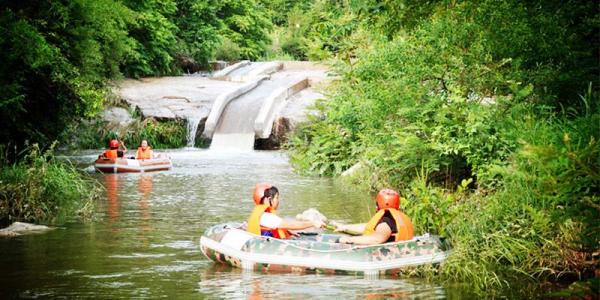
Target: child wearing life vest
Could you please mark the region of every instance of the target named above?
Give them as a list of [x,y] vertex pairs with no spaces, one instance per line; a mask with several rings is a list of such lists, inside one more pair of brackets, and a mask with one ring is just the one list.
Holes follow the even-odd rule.
[[344,243],[368,245],[409,240],[413,239],[413,226],[410,218],[403,213],[399,211],[400,203],[400,199],[399,195],[396,191],[389,189],[383,189],[378,193],[376,201],[377,211],[368,223],[356,224],[336,224],[336,231],[343,231],[351,233],[362,233],[362,235],[353,237],[347,236],[340,238],[339,242]]
[[[123,142],[115,139],[113,139],[109,141],[109,149],[104,151],[102,155],[104,158],[115,159],[119,157],[123,157],[125,152],[127,152],[127,149]],[[121,147],[122,145],[122,149],[120,149]]]
[[257,235],[270,236],[276,238],[286,239],[291,237],[289,230],[299,230],[311,227],[319,228],[325,225],[322,221],[307,221],[285,220],[276,215],[276,210],[279,206],[280,202],[278,188],[265,184],[258,184],[255,189],[253,198],[256,205],[253,210],[248,220],[247,231]]
[[136,154],[136,159],[150,159],[154,158],[153,152],[151,147],[148,144],[147,140],[142,140],[140,146],[141,147],[138,147]]

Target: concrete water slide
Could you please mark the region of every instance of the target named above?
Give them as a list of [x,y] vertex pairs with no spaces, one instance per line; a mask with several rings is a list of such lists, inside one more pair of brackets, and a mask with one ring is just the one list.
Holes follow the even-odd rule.
[[294,126],[305,119],[307,113],[311,113],[310,107],[315,100],[323,96],[315,90],[320,89],[320,82],[327,82],[327,67],[310,62],[256,62],[242,61],[215,73],[212,78],[193,76],[146,78],[138,80],[127,79],[118,83],[116,93],[132,108],[138,111],[143,118],[154,118],[158,120],[185,120],[188,126],[188,145],[193,147],[195,138],[201,134],[204,138],[213,139],[213,147],[230,147],[252,149],[256,138],[259,149],[270,149],[277,146]]
[[301,72],[285,71],[282,63],[249,63],[242,62],[237,68],[233,65],[231,70],[227,70],[217,75],[222,80],[236,80],[248,81],[245,85],[239,89],[239,93],[231,93],[231,95],[223,95],[216,101],[207,120],[204,133],[205,137],[212,139],[211,149],[225,149],[229,148],[241,150],[253,150],[256,138],[268,138],[271,132],[275,115],[281,111],[286,99],[308,86],[308,77]]

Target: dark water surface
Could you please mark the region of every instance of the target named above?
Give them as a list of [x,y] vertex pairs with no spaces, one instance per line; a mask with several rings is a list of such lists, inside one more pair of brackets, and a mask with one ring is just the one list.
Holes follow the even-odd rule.
[[[284,153],[271,151],[239,153],[227,153],[204,150],[169,150],[174,166],[171,171],[158,173],[93,175],[106,186],[106,196],[97,204],[98,218],[87,224],[70,223],[50,232],[0,240],[0,299],[15,298],[92,298],[115,299],[120,298],[225,299],[364,299],[406,298],[411,299],[433,299],[456,298],[457,290],[451,291],[418,279],[403,280],[390,278],[371,279],[353,276],[276,274],[263,274],[216,265],[205,258],[199,249],[199,239],[203,231],[213,224],[235,220],[245,220],[252,209],[251,191],[257,182],[270,182],[281,190],[282,203],[278,214],[292,217],[310,207],[316,208],[330,218],[347,222],[366,221],[370,214],[367,208],[372,209],[372,200],[366,192],[352,190],[329,179],[301,177],[293,172]],[[85,154],[69,157],[75,161],[91,164],[97,154]]]

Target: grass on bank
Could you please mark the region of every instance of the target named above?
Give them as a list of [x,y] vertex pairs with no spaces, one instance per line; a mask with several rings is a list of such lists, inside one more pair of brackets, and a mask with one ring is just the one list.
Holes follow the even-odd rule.
[[37,144],[33,144],[20,153],[25,155],[16,162],[9,161],[9,154],[12,149],[0,148],[0,200],[0,225],[7,225],[16,221],[50,224],[62,223],[73,217],[84,218],[90,218],[94,208],[94,201],[100,194],[101,188],[98,183],[81,172],[67,162],[56,160],[53,153],[55,144],[45,151],[41,150]]

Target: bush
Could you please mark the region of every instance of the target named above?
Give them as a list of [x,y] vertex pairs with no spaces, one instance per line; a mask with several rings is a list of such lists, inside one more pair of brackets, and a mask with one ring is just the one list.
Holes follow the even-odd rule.
[[129,149],[137,149],[143,139],[147,140],[150,146],[156,149],[177,148],[184,147],[187,143],[187,129],[185,121],[178,120],[158,121],[152,118],[141,120],[137,119],[125,127],[118,125],[112,125],[102,120],[85,121],[71,128],[64,133],[61,139],[67,148],[76,149],[101,149],[106,147],[110,139],[121,139]]
[[34,144],[27,149],[27,153],[19,163],[8,163],[7,158],[8,149],[1,149],[3,156],[0,167],[0,223],[7,224],[16,221],[21,221],[39,223],[62,223],[72,216],[89,217],[94,209],[94,202],[100,194],[101,188],[97,183],[77,170],[70,164],[56,160],[53,155],[53,147],[42,153],[38,145]]
[[[338,175],[357,163],[362,166],[355,177],[371,188],[393,187],[403,192],[403,207],[413,219],[418,231],[446,235],[454,246],[454,255],[439,269],[444,278],[473,284],[481,293],[490,295],[516,283],[531,284],[525,291],[538,291],[540,280],[570,280],[591,276],[598,267],[597,251],[599,242],[600,184],[600,99],[594,89],[598,64],[592,57],[598,48],[597,39],[588,37],[589,29],[572,25],[571,16],[598,29],[587,2],[571,1],[567,10],[556,6],[514,1],[429,2],[433,8],[430,13],[414,12],[423,18],[404,26],[393,23],[380,29],[400,27],[399,33],[383,32],[390,40],[373,35],[371,47],[352,48],[348,51],[332,50],[343,60],[336,62],[341,79],[329,89],[329,99],[319,106],[322,117],[310,120],[290,140],[292,163],[302,171],[324,175]],[[573,92],[589,84],[587,92],[578,99]],[[350,30],[354,36],[369,24],[361,23]],[[362,15],[353,9],[359,20]]]
[[219,46],[216,50],[216,54],[215,55],[216,59],[220,60],[231,61],[239,61],[242,56],[240,47],[229,39],[225,37],[222,40]]
[[219,8],[216,14],[222,21],[224,25],[221,29],[221,35],[239,47],[240,54],[240,58],[245,59],[255,60],[263,56],[266,52],[268,43],[270,42],[268,33],[272,28],[272,24],[262,4],[252,0],[225,0],[219,2]]

